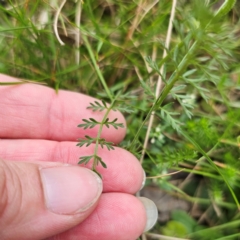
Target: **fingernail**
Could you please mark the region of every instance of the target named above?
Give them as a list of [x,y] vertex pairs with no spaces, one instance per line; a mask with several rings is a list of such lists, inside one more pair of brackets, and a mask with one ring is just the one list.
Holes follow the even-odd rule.
[[142,190],[145,185],[146,179],[146,174],[144,170],[143,171],[143,179],[141,187],[140,191],[141,190]]
[[102,180],[95,173],[88,169],[75,166],[62,166],[58,167],[45,168],[40,169],[40,173],[41,177],[45,200],[46,206],[50,211],[59,214],[73,214],[85,211],[95,203],[99,197],[102,191]]
[[146,211],[147,219],[146,225],[144,231],[145,232],[150,230],[155,224],[158,218],[158,211],[156,206],[155,203],[151,200],[147,198],[143,197],[139,197],[139,199],[142,203],[143,204]]

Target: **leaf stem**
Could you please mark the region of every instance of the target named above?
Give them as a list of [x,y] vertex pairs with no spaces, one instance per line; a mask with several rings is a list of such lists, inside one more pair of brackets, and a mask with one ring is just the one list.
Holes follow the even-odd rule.
[[199,42],[197,39],[192,45],[191,47],[184,57],[175,70],[172,74],[167,83],[164,87],[163,90],[159,96],[155,101],[144,120],[143,121],[136,134],[134,138],[129,147],[130,152],[138,138],[143,127],[146,123],[146,122],[154,111],[158,109],[162,104],[165,99],[173,87],[175,83],[179,80],[181,74],[184,70],[188,63],[189,58],[191,57],[196,50],[198,46]]
[[[181,130],[180,131],[180,132],[187,140],[191,142],[202,155],[206,158],[209,163],[219,174],[222,178],[226,184],[236,204],[239,210],[240,210],[240,205],[238,199],[228,181],[224,175],[219,169],[213,162],[211,159],[205,152],[198,144],[198,143],[185,132]],[[215,145],[214,149],[216,147]]]
[[116,101],[116,97],[115,99],[113,99],[110,105],[107,109],[106,113],[105,113],[103,118],[101,122],[100,123],[98,133],[96,139],[96,141],[94,151],[94,160],[92,168],[92,170],[96,171],[96,167],[98,164],[98,160],[96,158],[98,155],[99,139],[100,141],[102,131],[103,129],[104,124],[108,116]]
[[94,54],[92,50],[89,42],[87,38],[83,33],[82,36],[82,37],[85,43],[86,47],[88,51],[93,64],[95,69],[102,84],[108,96],[112,103],[113,100],[113,97],[110,91],[102,74],[96,61]]
[[[165,43],[165,47],[163,53],[162,59],[164,59],[167,55],[167,49],[169,49],[173,25],[173,21],[175,16],[175,12],[177,3],[177,0],[173,0],[170,18],[169,21],[167,35]],[[153,125],[155,113],[153,111],[150,117],[146,134],[145,138],[141,155],[140,160],[140,162],[142,165],[148,143],[151,130]],[[160,70],[157,83],[155,95],[156,99],[159,96],[162,84],[162,77],[164,69],[164,64],[163,64],[160,69]]]
[[210,231],[219,231],[225,229],[235,228],[240,226],[240,220],[234,220],[236,221],[232,221],[219,225],[209,228],[199,230],[195,232],[189,234],[189,236],[200,236],[201,233],[201,236],[206,235],[210,233],[212,232]]

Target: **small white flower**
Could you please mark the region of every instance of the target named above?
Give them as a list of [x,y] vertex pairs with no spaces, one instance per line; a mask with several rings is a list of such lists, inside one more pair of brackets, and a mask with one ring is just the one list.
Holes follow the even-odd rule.
[[187,95],[187,98],[183,99],[182,102],[185,103],[192,105],[195,103],[196,97],[194,94]]
[[162,134],[161,133],[158,137],[159,142],[160,141],[164,139],[164,135]]
[[156,138],[153,138],[149,141],[153,144],[154,144],[156,140],[154,139]]

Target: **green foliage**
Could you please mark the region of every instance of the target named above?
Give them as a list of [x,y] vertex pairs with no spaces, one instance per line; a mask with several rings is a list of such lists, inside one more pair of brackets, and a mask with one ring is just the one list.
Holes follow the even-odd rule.
[[181,122],[173,117],[174,116],[179,115],[179,113],[173,112],[168,111],[167,109],[169,104],[168,104],[164,106],[163,106],[160,111],[160,114],[159,114],[163,120],[164,119],[171,127],[172,125],[172,128],[178,131],[180,130],[180,128]]
[[[119,110],[125,114],[128,126],[127,135],[121,146],[127,149],[140,158],[146,133],[146,129],[150,116],[155,112],[155,118],[151,131],[143,166],[148,176],[158,176],[167,172],[180,170],[185,174],[179,185],[172,182],[171,177],[149,180],[172,195],[176,195],[198,207],[200,214],[194,217],[180,211],[174,211],[170,221],[163,226],[154,228],[153,232],[192,239],[237,239],[240,229],[238,207],[240,188],[239,138],[240,134],[240,102],[239,98],[240,80],[239,2],[232,0],[226,0],[222,5],[220,1],[194,1],[178,0],[169,50],[164,47],[172,1],[100,1],[86,0],[82,5],[81,24],[77,26],[75,22],[76,5],[74,1],[67,1],[59,17],[58,26],[59,36],[66,45],[61,46],[53,32],[53,21],[58,5],[39,1],[28,1],[25,5],[13,0],[5,6],[0,5],[0,72],[23,79],[32,79],[40,83],[45,83],[57,90],[61,88],[82,92],[101,99],[90,103],[87,109],[104,114],[103,119],[99,120],[92,118],[79,120],[79,127],[83,129],[98,128],[97,136],[93,138],[87,135],[77,143],[77,147],[88,147],[92,144],[94,151],[88,156],[80,156],[79,164],[91,164],[93,171],[98,173],[97,166],[106,167],[104,160],[98,155],[98,148],[104,148],[115,151],[113,144],[100,137],[104,126],[117,129],[124,127],[117,119],[108,119],[109,112]],[[81,34],[81,40],[78,47],[75,42],[75,33],[79,30]],[[156,81],[162,79],[160,94],[156,96]],[[191,181],[187,181],[187,173],[191,176]],[[166,57],[162,57],[165,48],[167,52]],[[79,62],[75,60],[78,53],[80,57]]]
[[[204,229],[204,226],[199,225],[195,219],[194,219],[185,212],[181,210],[174,210],[171,215],[171,219],[163,228],[163,233],[168,236],[185,237],[186,237],[190,234],[200,230]],[[172,234],[175,233],[174,235]]]
[[162,229],[163,234],[169,236],[183,237],[187,235],[187,230],[185,226],[181,223],[176,221],[169,221],[166,226]]
[[85,129],[83,130],[90,128],[90,129],[96,126],[97,125],[101,124],[101,122],[99,122],[92,118],[89,118],[89,120],[85,119],[81,120],[86,123],[80,124],[79,123],[78,127],[82,128],[81,127]]
[[236,3],[236,0],[225,0],[221,7],[218,10],[215,15],[215,18],[219,18],[225,15],[230,12]]
[[94,103],[90,103],[90,106],[86,108],[88,109],[90,109],[94,112],[97,111],[101,111],[100,112],[108,108],[107,107],[107,106],[105,102],[103,100],[102,102],[102,106],[98,101],[94,101]]
[[85,130],[89,128],[90,129],[95,128],[93,127],[99,126],[99,128],[98,133],[96,138],[93,138],[87,135],[85,135],[85,139],[78,139],[79,143],[76,145],[80,147],[86,146],[87,147],[94,143],[95,145],[94,149],[94,153],[93,155],[85,156],[81,156],[80,159],[79,164],[85,164],[85,165],[89,163],[91,159],[93,159],[92,168],[92,170],[98,174],[101,178],[101,175],[96,168],[97,167],[99,163],[103,166],[101,167],[107,168],[107,166],[102,159],[98,154],[98,148],[99,144],[102,148],[106,147],[110,152],[110,150],[114,150],[113,143],[109,142],[104,139],[100,137],[104,126],[108,128],[111,126],[117,130],[118,128],[122,128],[125,126],[121,123],[118,123],[116,117],[114,120],[110,121],[108,117],[109,112],[112,110],[116,110],[117,108],[117,99],[115,98],[109,106],[108,108],[107,105],[103,100],[102,102],[102,106],[99,102],[95,101],[94,103],[90,103],[90,106],[86,108],[88,109],[92,109],[92,111],[98,111],[103,112],[101,111],[105,110],[105,113],[103,118],[101,122],[97,121],[96,120],[92,118],[86,119],[82,119],[83,123],[84,124],[79,124],[78,127],[82,128]]
[[86,123],[80,124],[77,126],[81,128],[84,128],[84,130],[90,128],[90,129],[93,128],[98,125],[103,124],[108,128],[111,126],[115,128],[115,129],[122,128],[125,126],[121,123],[117,123],[117,118],[111,121],[109,121],[109,118],[107,118],[103,121],[105,122],[99,122],[92,118],[89,118],[89,120],[85,119],[81,120]]
[[98,141],[98,142],[103,149],[104,146],[107,147],[108,150],[114,150],[113,143],[111,142],[109,142],[102,138],[98,139],[94,138],[91,137],[86,135],[85,138],[87,139],[79,139],[79,144],[78,142],[77,146],[81,147],[85,145],[87,147],[91,145],[92,143],[96,142],[97,139]]

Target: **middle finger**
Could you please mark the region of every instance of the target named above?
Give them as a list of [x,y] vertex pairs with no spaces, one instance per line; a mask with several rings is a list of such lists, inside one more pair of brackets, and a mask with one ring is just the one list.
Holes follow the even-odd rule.
[[[24,161],[39,161],[62,162],[74,165],[78,163],[80,156],[92,155],[94,150],[95,145],[94,144],[88,147],[76,147],[76,142],[60,142],[45,140],[6,140],[2,139],[0,146],[0,157],[5,160]],[[141,188],[144,177],[143,170],[140,163],[132,154],[125,150],[117,147],[115,149],[110,151],[105,148],[98,148],[98,154],[107,165],[106,169],[99,165],[97,169],[103,177],[103,192],[123,192],[133,194],[137,192]],[[91,162],[85,166],[91,168],[92,163]]]

